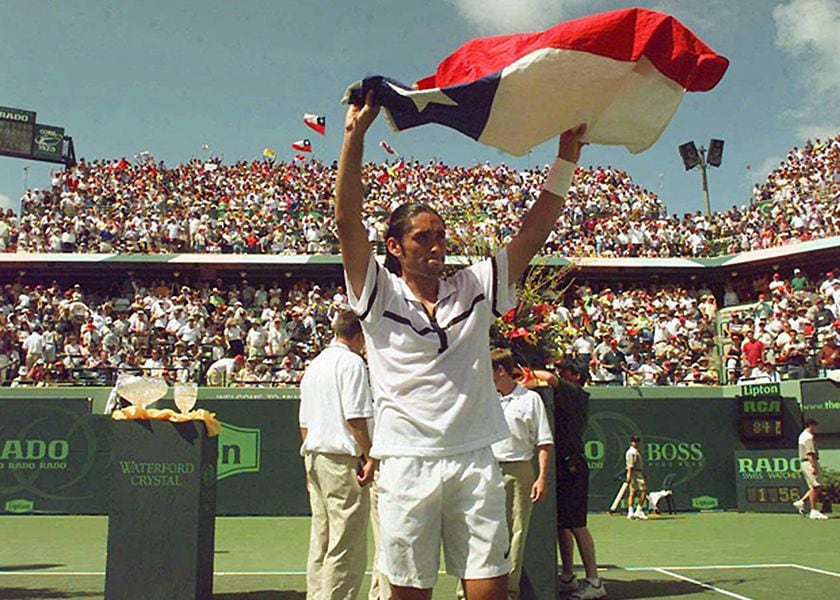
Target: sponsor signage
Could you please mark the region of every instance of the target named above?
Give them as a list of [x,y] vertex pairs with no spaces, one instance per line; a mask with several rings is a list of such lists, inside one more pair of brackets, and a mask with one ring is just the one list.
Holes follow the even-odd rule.
[[760,512],[784,512],[791,513],[797,511],[791,504],[803,495],[806,489],[801,472],[801,463],[795,449],[772,449],[768,450],[743,450],[734,454],[735,483],[738,510]]
[[741,395],[748,398],[753,397],[765,397],[769,396],[774,397],[781,396],[781,384],[777,382],[775,383],[741,385]]
[[13,122],[34,124],[36,120],[36,112],[13,108],[0,106],[0,120],[13,121]]
[[47,125],[36,124],[34,128],[34,133],[32,143],[32,157],[53,161],[61,162],[62,158],[64,135],[64,128]]
[[[299,454],[300,440],[297,422],[297,402],[268,399],[259,400],[199,399],[200,406],[216,413],[223,426],[218,439],[218,460],[201,474],[194,473],[195,465],[140,456],[123,457],[117,462],[118,471],[128,487],[162,491],[183,488],[186,482],[197,476],[214,481],[218,478],[216,508],[218,515],[306,515],[309,509],[302,458]],[[110,416],[89,414],[88,399],[0,400],[0,513],[48,513],[103,514],[107,512],[108,466],[114,459],[111,454]]]
[[101,513],[104,509],[103,493],[107,460],[107,443],[89,413],[90,402],[86,399],[22,400],[0,400],[0,506],[4,512],[15,513],[35,512],[42,513],[60,512]]
[[[733,481],[732,452],[746,448],[739,435],[741,398],[728,398],[699,400],[688,398],[654,399],[591,399],[589,424],[584,448],[590,471],[590,510],[607,510],[625,477],[625,454],[631,435],[639,435],[647,483],[649,491],[672,490],[677,510],[700,510],[736,508],[737,502]],[[782,435],[793,446],[798,432],[795,427],[787,426]],[[779,398],[780,406],[785,412],[795,409],[795,400]]]
[[840,385],[829,379],[817,380],[805,381],[801,383],[801,395],[804,414],[805,419],[812,418],[819,421],[819,434],[833,434],[840,433]]

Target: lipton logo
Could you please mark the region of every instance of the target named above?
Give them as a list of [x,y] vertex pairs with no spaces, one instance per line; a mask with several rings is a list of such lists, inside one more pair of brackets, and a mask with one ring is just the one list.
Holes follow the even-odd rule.
[[706,510],[713,509],[719,507],[719,502],[718,498],[709,496],[700,496],[692,498],[692,507],[701,510]]
[[220,480],[240,473],[255,473],[260,471],[260,428],[247,428],[235,426],[222,422],[219,437],[219,452],[217,466],[217,479]]
[[770,384],[761,384],[745,385],[741,386],[742,395],[747,397],[777,396],[781,395],[781,388],[779,383],[774,383]]
[[4,508],[6,512],[19,514],[32,512],[34,508],[34,502],[26,499],[13,499],[15,500],[10,500],[5,503]]

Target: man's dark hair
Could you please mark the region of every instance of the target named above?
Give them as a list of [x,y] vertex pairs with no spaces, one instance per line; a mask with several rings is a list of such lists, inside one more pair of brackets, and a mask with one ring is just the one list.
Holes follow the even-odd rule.
[[494,370],[501,366],[507,373],[509,375],[513,376],[515,371],[517,370],[517,366],[509,349],[494,349],[490,352],[490,356],[493,370]]
[[589,365],[578,359],[572,358],[566,358],[558,366],[559,371],[568,371],[578,376],[580,381],[581,386],[587,382],[589,377]]
[[632,435],[630,439],[631,442],[640,442],[640,437],[637,435]]
[[[436,216],[443,222],[443,219],[438,212],[425,203],[414,202],[410,202],[401,205],[391,213],[388,228],[385,235],[385,241],[393,236],[400,244],[403,237],[410,227],[412,219],[421,214],[430,213]],[[396,275],[401,275],[401,268],[398,258],[388,251],[386,246],[386,251],[385,266],[388,270]]]
[[336,337],[341,339],[350,340],[360,333],[362,329],[358,315],[350,310],[342,310],[336,317],[332,326],[333,331]]
[[804,425],[805,429],[813,425],[814,426],[818,425],[818,423],[815,419],[811,418],[810,418],[805,421]]

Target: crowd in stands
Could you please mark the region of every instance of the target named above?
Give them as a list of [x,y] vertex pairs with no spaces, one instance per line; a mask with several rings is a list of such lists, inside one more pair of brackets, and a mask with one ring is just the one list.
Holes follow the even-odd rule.
[[[22,199],[23,213],[19,220],[10,210],[0,216],[0,251],[37,252],[166,253],[178,252],[219,253],[332,254],[337,252],[331,205],[337,165],[325,165],[315,160],[290,162],[259,161],[224,164],[219,158],[197,159],[170,168],[146,155],[134,159],[81,161],[74,167],[53,174],[50,188],[29,191]],[[699,212],[680,216],[668,213],[659,196],[636,185],[628,174],[612,167],[579,167],[567,201],[568,206],[548,241],[545,252],[571,257],[598,256],[698,257],[739,252],[840,235],[840,135],[828,140],[809,142],[802,148],[794,148],[763,184],[757,185],[751,203],[706,217]],[[371,241],[382,241],[388,212],[406,200],[424,201],[436,207],[450,225],[450,254],[472,254],[483,251],[476,244],[496,246],[514,233],[523,214],[540,192],[546,169],[519,171],[505,165],[450,166],[436,160],[427,164],[401,161],[391,164],[365,164],[366,221]]]
[[[103,289],[84,289],[78,285],[65,288],[54,282],[42,285],[6,284],[0,292],[0,382],[6,385],[112,384],[121,371],[163,376],[170,381],[193,381],[213,385],[285,385],[297,383],[308,362],[329,342],[331,319],[347,300],[340,283],[318,285],[305,279],[286,284],[212,281],[188,284],[132,280]],[[592,385],[710,385],[814,376],[824,369],[840,368],[840,272],[827,272],[813,283],[797,268],[786,278],[779,272],[752,280],[749,286],[713,290],[704,286],[687,287],[676,284],[618,284],[610,286],[582,283],[569,288],[562,301],[549,305],[551,319],[562,325],[563,337],[558,354],[573,356],[590,364]]]
[[219,385],[239,383],[279,385],[298,382],[307,361],[329,343],[331,316],[347,302],[341,285],[323,289],[304,280],[284,288],[276,283],[253,285],[244,280],[234,283],[173,284],[156,281],[142,283],[135,280],[103,290],[83,289],[79,284],[66,289],[54,282],[44,285],[7,284],[0,295],[0,381],[27,384],[73,384],[107,385],[114,382],[119,372],[140,372],[164,377],[171,381],[205,381],[209,370],[220,360],[232,358],[236,371],[226,371]]

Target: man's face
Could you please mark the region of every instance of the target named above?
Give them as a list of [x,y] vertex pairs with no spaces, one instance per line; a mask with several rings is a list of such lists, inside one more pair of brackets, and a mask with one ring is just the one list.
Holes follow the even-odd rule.
[[430,278],[437,279],[443,273],[446,250],[446,234],[444,224],[439,217],[431,213],[421,213],[413,218],[411,226],[399,241],[395,238],[389,238],[386,242],[389,251],[397,257],[400,262],[404,274],[408,274],[422,278]]
[[493,369],[492,374],[494,384],[498,392],[502,394],[500,387],[504,387],[504,383],[508,381],[508,377],[506,372],[502,366],[498,366]]

